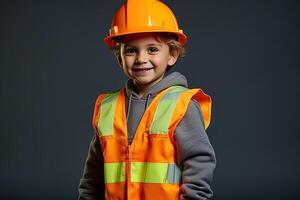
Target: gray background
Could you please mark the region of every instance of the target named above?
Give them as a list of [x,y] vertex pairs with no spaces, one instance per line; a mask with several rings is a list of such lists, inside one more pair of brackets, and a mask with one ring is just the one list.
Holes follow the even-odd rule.
[[[299,1],[250,1],[214,1],[210,0],[192,1],[163,1],[170,6],[176,14],[180,25],[188,36],[187,56],[176,65],[175,69],[188,77],[190,87],[200,87],[213,98],[212,122],[207,132],[215,149],[218,163],[213,184],[215,199],[254,199],[259,200],[272,199],[300,199],[300,193],[298,188],[300,184],[299,167],[299,80]],[[89,143],[93,135],[91,124],[91,116],[95,99],[99,93],[119,88],[124,85],[126,78],[113,57],[102,41],[107,32],[113,15],[123,0],[107,1],[96,0],[90,1],[40,1],[36,0],[14,1],[7,1],[0,2],[0,45],[1,49],[0,60],[1,157],[0,170],[0,199],[76,199],[78,182],[83,170]]]

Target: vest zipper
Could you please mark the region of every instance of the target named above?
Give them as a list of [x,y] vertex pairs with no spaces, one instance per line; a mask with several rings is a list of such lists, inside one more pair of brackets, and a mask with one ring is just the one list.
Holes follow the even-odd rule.
[[126,154],[126,199],[129,199],[129,191],[128,191],[130,188],[130,184],[129,186],[131,173],[130,159],[131,161],[130,154],[130,145],[127,145]]

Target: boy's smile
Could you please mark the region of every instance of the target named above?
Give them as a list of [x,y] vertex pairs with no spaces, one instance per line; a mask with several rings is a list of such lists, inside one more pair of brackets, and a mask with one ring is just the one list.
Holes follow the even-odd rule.
[[171,55],[170,50],[168,45],[162,41],[158,41],[155,36],[155,33],[143,33],[141,34],[134,34],[123,37],[120,51],[120,55],[118,59],[120,65],[127,76],[134,81],[135,86],[136,86],[140,96],[141,96],[152,86],[158,82],[162,79],[166,71],[167,67],[173,65],[176,61],[178,56],[174,55]]

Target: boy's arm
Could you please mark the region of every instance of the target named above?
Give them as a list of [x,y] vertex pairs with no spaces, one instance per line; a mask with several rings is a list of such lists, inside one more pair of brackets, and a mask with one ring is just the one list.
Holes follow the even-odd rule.
[[180,200],[200,200],[209,199],[213,196],[213,192],[210,186],[213,178],[213,174],[216,164],[216,159],[215,154],[213,148],[210,143],[207,135],[205,131],[202,115],[198,103],[192,100],[188,107],[188,109],[184,117],[177,127],[175,131],[174,136],[176,142],[178,154],[178,159],[182,172],[182,180]]
[[86,161],[83,174],[80,180],[79,187],[79,200],[89,200],[104,199],[104,180],[103,161],[103,157],[98,137],[95,134],[90,144],[88,156],[86,160]]

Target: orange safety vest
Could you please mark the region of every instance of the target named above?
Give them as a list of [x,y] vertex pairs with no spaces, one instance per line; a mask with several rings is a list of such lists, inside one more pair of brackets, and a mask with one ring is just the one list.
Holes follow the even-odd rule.
[[144,113],[138,126],[131,145],[128,144],[127,137],[128,137],[125,104],[125,89],[109,93],[99,95],[95,105],[93,119],[93,126],[97,135],[99,136],[104,159],[105,200],[175,200],[179,198],[181,179],[181,170],[177,164],[176,147],[173,135],[176,127],[183,117],[192,98],[200,104],[205,126],[205,129],[209,126],[211,114],[211,98],[200,89],[188,89],[181,86],[171,86],[158,94],[149,105]]

